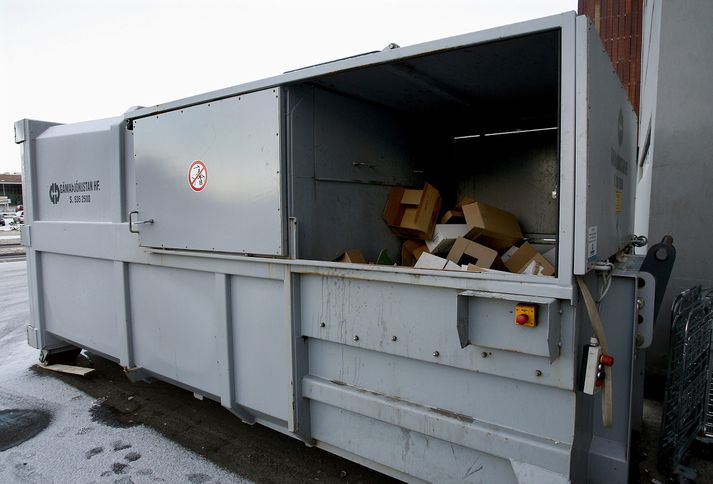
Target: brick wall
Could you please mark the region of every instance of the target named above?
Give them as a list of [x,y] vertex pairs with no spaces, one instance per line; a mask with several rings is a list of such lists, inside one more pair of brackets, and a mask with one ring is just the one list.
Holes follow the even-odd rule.
[[637,113],[639,112],[639,89],[641,74],[641,58],[642,14],[643,0],[579,0],[578,8],[579,14],[587,15],[596,27],[607,51]]

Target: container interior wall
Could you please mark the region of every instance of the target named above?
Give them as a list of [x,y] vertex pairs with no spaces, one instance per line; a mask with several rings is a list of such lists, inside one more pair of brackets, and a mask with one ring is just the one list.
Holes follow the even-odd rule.
[[558,201],[559,169],[557,144],[558,138],[556,130],[542,131],[507,134],[458,140],[455,144],[454,165],[458,167],[459,175],[455,181],[455,190],[458,197],[469,196],[516,214],[524,234],[541,236],[538,240],[555,238],[558,231]]
[[428,181],[441,192],[444,212],[465,195],[514,213],[526,235],[554,245],[558,233],[559,132],[559,31],[548,31],[332,74],[285,87],[287,94],[288,163],[290,170],[290,215],[298,219],[298,253],[292,257],[315,260],[333,260],[347,249],[359,248],[371,263],[384,248],[399,263],[402,240],[393,234],[383,220],[383,209],[392,186],[420,188]]
[[387,249],[390,254],[398,254],[401,244],[382,220],[383,207],[391,187],[395,185],[422,186],[430,157],[423,151],[430,148],[418,134],[419,126],[404,119],[398,114],[384,107],[308,85],[303,85],[289,89],[291,121],[292,215],[298,219],[299,258],[331,261],[346,249],[359,247],[368,259],[374,260],[381,249]]

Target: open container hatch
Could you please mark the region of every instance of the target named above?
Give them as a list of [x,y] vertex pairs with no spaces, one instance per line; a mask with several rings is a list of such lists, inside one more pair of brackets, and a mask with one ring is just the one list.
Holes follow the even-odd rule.
[[[539,254],[547,252],[556,268],[559,216],[558,188],[560,173],[560,29],[555,29],[397,60],[324,75],[284,86],[287,112],[290,215],[298,220],[298,253],[290,255],[300,259],[332,261],[348,249],[359,248],[367,261],[375,262],[385,248],[393,261],[401,264],[418,259],[419,254],[402,257],[403,242],[414,236],[390,228],[383,215],[394,187],[403,187],[402,204],[418,203],[418,191],[435,187],[440,195],[439,219],[466,197],[514,215],[525,238]],[[509,247],[483,243],[499,253],[492,268],[508,271],[501,258]]]

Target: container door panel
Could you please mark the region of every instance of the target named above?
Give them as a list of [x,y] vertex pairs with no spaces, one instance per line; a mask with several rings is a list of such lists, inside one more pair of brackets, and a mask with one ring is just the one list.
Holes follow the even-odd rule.
[[280,97],[277,88],[211,102],[135,120],[133,124],[134,152],[136,171],[138,220],[153,220],[153,223],[137,225],[141,246],[231,252],[266,255],[283,255],[285,247],[283,243],[280,120]]
[[637,137],[637,119],[627,95],[593,26],[585,17],[578,17],[577,24],[576,87],[577,91],[576,120],[576,166],[574,274],[585,274],[595,262],[608,259],[627,244],[633,233]]

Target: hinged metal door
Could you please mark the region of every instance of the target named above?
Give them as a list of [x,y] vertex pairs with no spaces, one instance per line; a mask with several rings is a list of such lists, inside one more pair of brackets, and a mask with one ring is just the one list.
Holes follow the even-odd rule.
[[594,262],[608,259],[629,242],[633,232],[637,137],[637,117],[592,23],[582,16],[576,19],[576,153],[574,274],[585,274]]
[[137,214],[132,218],[130,228],[139,231],[140,246],[232,252],[267,255],[285,255],[281,172],[280,95],[278,88],[261,91],[210,102],[134,120],[133,127],[137,199]]

